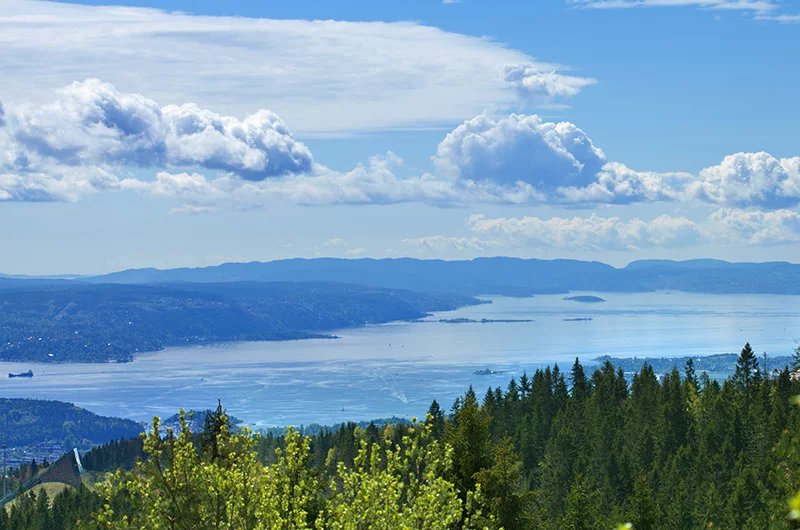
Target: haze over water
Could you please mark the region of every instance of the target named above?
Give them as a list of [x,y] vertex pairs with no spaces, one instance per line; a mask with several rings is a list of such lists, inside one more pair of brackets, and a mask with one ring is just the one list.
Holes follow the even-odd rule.
[[[29,363],[0,363],[0,373],[34,370],[34,379],[0,379],[0,396],[66,400],[100,414],[127,417],[142,421],[173,415],[179,408],[202,409],[214,406],[218,397],[230,413],[252,426],[331,424],[347,420],[423,416],[434,397],[446,407],[472,383],[481,395],[489,385],[505,385],[510,377],[556,362],[567,372],[577,355],[586,364],[599,355],[622,357],[665,357],[738,352],[748,340],[758,353],[765,351],[774,356],[790,354],[800,333],[800,296],[752,295],[710,295],[659,292],[642,294],[596,293],[608,302],[591,304],[563,300],[563,295],[543,295],[532,298],[489,297],[493,303],[435,315],[421,323],[400,322],[335,332],[341,339],[285,342],[256,342],[175,348],[139,356],[133,363],[37,365]],[[439,318],[531,319],[535,322],[441,324]],[[505,373],[485,376],[474,375],[475,370],[485,368]],[[591,318],[591,321],[563,321],[568,318]]]

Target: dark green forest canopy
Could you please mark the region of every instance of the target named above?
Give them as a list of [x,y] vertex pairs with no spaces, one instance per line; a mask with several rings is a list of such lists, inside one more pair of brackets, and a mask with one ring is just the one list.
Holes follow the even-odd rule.
[[56,401],[14,398],[0,398],[0,442],[4,442],[10,447],[21,447],[50,442],[60,444],[65,451],[74,447],[89,448],[94,445],[105,443],[113,439],[129,438],[138,435],[143,429],[141,425],[131,420],[111,417],[100,416],[70,403]]
[[[698,373],[690,363],[659,378],[648,364],[630,378],[608,361],[589,373],[578,361],[566,372],[555,366],[510,380],[504,388],[490,388],[483,394],[470,389],[446,412],[434,401],[424,426],[401,424],[381,426],[347,424],[310,436],[305,447],[295,438],[266,434],[256,437],[250,450],[254,459],[245,466],[253,477],[266,469],[261,486],[272,492],[277,480],[292,480],[304,495],[284,497],[289,508],[304,508],[294,528],[312,527],[315,521],[355,515],[350,511],[334,511],[343,504],[358,503],[356,514],[364,520],[401,511],[406,504],[386,497],[395,485],[418,476],[430,482],[435,476],[451,485],[461,503],[459,522],[443,524],[440,528],[607,529],[628,521],[636,530],[713,528],[792,529],[790,500],[800,489],[800,406],[792,406],[792,396],[800,395],[800,382],[786,366],[773,375],[761,372],[753,349],[747,344],[738,358],[734,375],[720,382]],[[224,450],[214,459],[208,449],[211,439],[221,448],[230,434],[220,421],[210,421],[201,437],[190,437],[199,447],[198,460],[182,464],[191,469],[218,465],[214,474],[188,474],[195,478],[178,493],[197,500],[189,506],[189,519],[197,521],[209,516],[215,477],[231,473],[245,460],[225,463]],[[385,460],[364,469],[363,448],[376,455],[395,447],[403,454],[416,443],[422,447],[439,440],[452,450],[432,475],[426,475],[408,459],[396,482],[381,474]],[[152,467],[140,466],[123,482],[118,482],[105,501],[114,506],[114,513],[103,515],[119,522],[122,515],[152,523],[152,513],[125,499],[137,498],[125,489],[159,483]],[[92,453],[97,466],[125,465],[140,445],[111,444]],[[100,506],[102,498],[87,496],[73,507],[75,517],[85,517],[89,506]],[[36,511],[37,500],[31,499],[16,520],[48,517]],[[241,512],[221,512],[223,527],[228,517],[259,517],[242,506]],[[169,451],[169,438],[150,442],[150,450]],[[351,471],[360,473],[356,492],[346,490]],[[453,498],[439,508],[443,516],[452,514]],[[11,524],[5,528],[44,528]],[[163,514],[176,509],[167,502]]]
[[425,293],[330,283],[276,283],[254,282],[210,284],[142,285],[84,285],[71,282],[40,284],[18,281],[15,288],[0,289],[0,361],[71,362],[131,361],[137,352],[156,351],[168,346],[224,341],[297,339],[329,336],[329,330],[400,320],[417,319],[432,311],[443,311],[480,303],[476,298],[451,294]]

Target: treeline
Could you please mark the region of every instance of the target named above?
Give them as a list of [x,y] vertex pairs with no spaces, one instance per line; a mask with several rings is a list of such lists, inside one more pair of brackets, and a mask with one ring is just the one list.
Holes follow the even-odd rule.
[[[567,374],[556,366],[511,380],[505,389],[491,387],[482,398],[470,388],[446,414],[434,401],[424,424],[357,427],[353,423],[306,438],[299,435],[250,437],[246,430],[233,433],[222,409],[208,415],[202,433],[194,435],[185,423],[178,433],[152,431],[142,444],[147,457],[130,472],[119,472],[92,502],[104,502],[89,527],[140,528],[421,528],[604,529],[628,522],[635,529],[798,529],[793,517],[800,517],[800,496],[790,512],[790,500],[800,489],[800,407],[792,406],[792,396],[800,395],[800,383],[788,367],[775,374],[764,374],[749,343],[741,352],[734,375],[721,383],[696,372],[690,360],[682,373],[674,370],[660,378],[646,365],[630,381],[608,361],[589,375],[577,360]],[[29,512],[35,509],[39,499],[28,499]]]
[[85,470],[96,472],[112,472],[119,469],[128,470],[133,469],[137,461],[145,456],[144,451],[143,442],[141,438],[136,438],[113,440],[105,444],[96,447],[88,451],[81,456],[81,461]]
[[50,498],[45,489],[41,489],[35,494],[27,494],[21,495],[14,501],[10,510],[0,507],[0,530],[74,530],[91,521],[93,514],[103,507],[103,500],[100,495],[82,484],[78,489],[67,488]]
[[20,281],[12,288],[0,289],[0,361],[63,362],[88,362],[131,361],[138,352],[155,351],[168,346],[226,341],[301,339],[328,336],[324,331],[376,323],[420,318],[432,311],[442,311],[479,303],[475,298],[451,294],[426,293],[329,283],[267,283],[263,282],[156,285],[85,285],[76,281],[53,284],[42,284]]

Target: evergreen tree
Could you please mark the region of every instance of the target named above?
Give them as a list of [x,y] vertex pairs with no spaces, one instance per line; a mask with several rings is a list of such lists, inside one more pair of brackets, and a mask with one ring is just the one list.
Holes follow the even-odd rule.
[[734,382],[749,395],[752,391],[756,383],[760,381],[761,377],[758,365],[758,360],[748,341],[743,348],[738,359],[733,379]]
[[581,400],[588,396],[589,388],[583,367],[580,363],[577,357],[572,368],[571,376],[572,390],[572,396],[577,399]]
[[654,530],[659,528],[659,517],[656,511],[653,492],[646,475],[641,475],[635,480],[630,521],[631,520],[634,529],[639,530]]
[[459,410],[455,414],[453,421],[449,426],[446,438],[447,442],[454,448],[454,467],[456,474],[458,487],[463,494],[474,489],[475,483],[475,474],[489,465],[489,442],[490,438],[489,427],[490,418],[484,413],[477,400],[473,390],[471,386],[461,401]]
[[475,474],[476,480],[480,487],[485,508],[484,513],[490,513],[500,527],[508,529],[519,529],[523,528],[527,510],[522,473],[522,465],[515,451],[510,437],[506,437],[495,446],[492,452],[492,465],[487,469],[483,469]]
[[[192,434],[182,415],[180,431],[149,435],[144,440],[111,442],[84,455],[84,464],[91,469],[112,470],[136,459],[144,447],[147,455],[131,471],[120,470],[102,490],[103,498],[83,486],[54,496],[21,494],[9,512],[0,511],[0,530],[72,530],[95,514],[93,528],[364,528],[529,528],[546,529],[609,528],[620,522],[631,522],[636,529],[734,528],[791,529],[790,510],[800,519],[800,497],[792,509],[787,502],[800,491],[800,408],[788,404],[800,391],[787,366],[772,378],[762,378],[751,347],[745,346],[735,375],[721,383],[702,372],[697,383],[693,363],[687,363],[684,380],[675,368],[660,380],[648,364],[632,377],[630,389],[625,375],[606,361],[587,379],[579,361],[572,367],[570,392],[559,369],[537,369],[532,377],[488,390],[482,405],[471,388],[457,400],[449,418],[434,401],[424,423],[357,426],[353,422],[315,431],[312,438],[299,433],[252,435],[245,429],[233,432],[220,405],[207,415],[201,435]],[[24,479],[34,468],[30,461],[11,473]]]
[[558,527],[564,530],[598,530],[605,527],[602,523],[600,515],[599,498],[598,492],[591,487],[582,474],[576,476],[572,486],[566,499],[566,507],[564,515],[560,519]]
[[692,357],[689,357],[685,365],[684,372],[685,376],[685,380],[693,385],[696,390],[699,384],[696,374],[694,366],[694,361]]
[[209,457],[213,462],[221,457],[220,448],[220,443],[230,430],[232,426],[226,413],[218,399],[218,406],[214,411],[208,410],[205,415],[203,429],[200,435],[200,447]]
[[439,440],[445,435],[445,416],[438,402],[434,398],[428,410],[426,422],[431,426],[431,433],[434,439]]

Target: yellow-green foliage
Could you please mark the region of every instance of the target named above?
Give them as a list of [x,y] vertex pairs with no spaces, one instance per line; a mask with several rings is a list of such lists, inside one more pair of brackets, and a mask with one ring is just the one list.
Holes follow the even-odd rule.
[[132,472],[119,472],[104,486],[105,506],[95,517],[93,528],[189,529],[193,530],[221,528],[254,529],[443,529],[452,528],[463,519],[463,507],[453,483],[445,478],[452,466],[451,448],[431,438],[428,425],[414,423],[408,435],[395,447],[388,439],[383,447],[362,442],[353,469],[339,463],[329,485],[320,480],[310,465],[310,439],[290,429],[283,451],[278,450],[278,462],[266,468],[257,461],[253,435],[245,429],[231,434],[224,425],[218,435],[214,458],[198,450],[182,412],[180,432],[160,433],[158,417],[143,444],[148,457]]
[[[800,492],[799,490],[790,502],[790,518],[793,520],[800,520]],[[795,396],[793,399],[793,403],[800,406],[800,396]],[[800,347],[796,348],[796,353],[800,354]]]
[[[354,469],[348,469],[342,462],[338,462],[337,475],[331,482],[331,491],[335,492],[318,522],[316,527],[337,530],[368,528],[378,530],[423,528],[433,530],[443,530],[453,526],[461,519],[462,505],[452,482],[445,480],[442,475],[450,469],[452,457],[450,448],[430,439],[427,426],[415,425],[411,431],[411,436],[405,436],[399,446],[395,447],[387,439],[385,451],[362,440]],[[416,430],[421,430],[420,436],[414,436]]]

